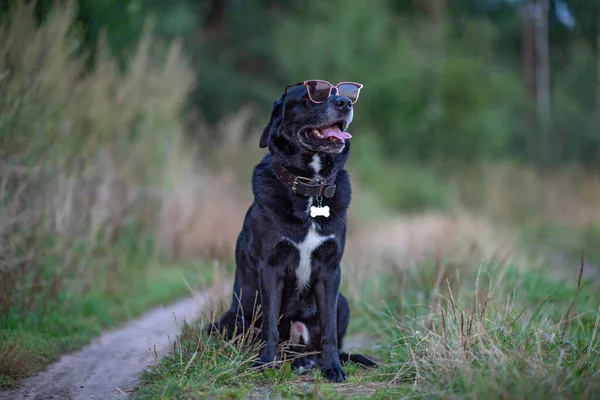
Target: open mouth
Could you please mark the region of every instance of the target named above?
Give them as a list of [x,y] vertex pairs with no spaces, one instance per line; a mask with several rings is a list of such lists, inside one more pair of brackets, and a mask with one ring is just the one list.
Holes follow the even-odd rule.
[[331,125],[326,127],[318,128],[314,128],[309,131],[310,135],[314,138],[320,140],[327,140],[333,142],[345,142],[343,141],[349,139],[353,136],[343,130],[344,123],[343,121],[339,121]]

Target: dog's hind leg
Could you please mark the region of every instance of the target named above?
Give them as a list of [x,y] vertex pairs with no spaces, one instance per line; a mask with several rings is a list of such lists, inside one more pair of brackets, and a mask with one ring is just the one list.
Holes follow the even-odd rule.
[[314,347],[315,338],[311,338],[311,333],[307,325],[303,322],[296,321],[290,325],[290,334],[288,351],[294,359],[292,362],[292,369],[302,373],[313,369],[318,363],[318,354],[310,354],[302,355],[309,352],[316,350]]
[[340,293],[338,294],[337,311],[337,318],[338,340],[339,355],[341,363],[346,363],[350,361],[366,367],[374,367],[378,365],[377,363],[365,356],[360,354],[348,354],[342,350],[344,338],[346,334],[350,319],[350,307],[345,297]]
[[353,362],[359,365],[366,367],[375,367],[379,365],[376,362],[361,354],[351,354],[341,351],[339,355],[341,363],[344,364],[349,362]]
[[337,317],[337,327],[338,345],[338,349],[342,350],[344,338],[346,334],[350,319],[350,308],[346,298],[340,293],[338,293],[337,304],[337,311],[336,309]]
[[241,239],[238,239],[238,245],[236,249],[236,262],[241,268],[236,271],[232,293],[230,308],[218,320],[211,323],[208,328],[208,334],[218,332],[228,340],[238,335],[245,335],[250,332],[253,335],[260,334],[259,330],[261,321],[258,310],[259,300],[256,288],[251,285],[252,279],[248,278],[249,263],[248,258],[242,247],[239,243]]
[[242,336],[246,338],[255,339],[260,336],[260,329],[242,316],[240,310],[229,310],[223,314],[219,320],[211,323],[208,328],[208,333],[210,334],[217,333],[223,336],[224,339],[229,340],[236,336]]
[[234,289],[233,299],[231,308],[222,315],[217,321],[213,321],[209,324],[207,332],[210,334],[217,333],[221,335],[224,339],[229,340],[238,335],[246,336],[247,334],[256,335],[260,331],[256,328],[260,328],[260,319],[258,318],[259,321],[258,326],[254,327],[256,318],[252,315],[246,316],[244,313],[244,308],[240,300],[238,300],[239,295],[235,293],[240,291]]
[[260,369],[266,366],[269,367],[274,366],[273,362],[276,361],[277,352],[280,339],[279,328],[281,309],[285,284],[285,276],[288,266],[297,265],[300,261],[299,253],[296,247],[288,241],[283,241],[279,242],[264,261],[258,267],[258,285],[260,293],[261,319],[261,331],[263,342],[263,346],[260,352],[259,359],[254,365]]

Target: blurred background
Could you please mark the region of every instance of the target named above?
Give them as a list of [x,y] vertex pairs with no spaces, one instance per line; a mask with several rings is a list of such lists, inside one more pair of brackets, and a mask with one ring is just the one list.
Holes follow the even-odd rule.
[[[39,0],[35,2],[2,0],[0,6],[0,308],[4,323],[32,320],[31,330],[49,310],[72,306],[75,314],[100,315],[101,325],[118,320],[135,292],[140,304],[126,313],[128,317],[150,305],[188,290],[180,281],[183,273],[191,282],[217,262],[231,267],[232,248],[251,200],[251,170],[265,153],[258,146],[258,137],[285,85],[308,79],[349,80],[364,83],[351,128],[353,147],[348,166],[354,187],[347,260],[358,268],[386,257],[401,267],[434,255],[450,258],[467,253],[482,257],[525,253],[543,259],[551,271],[556,265],[577,265],[583,248],[589,266],[600,261],[600,2],[592,0],[176,0]],[[109,299],[121,310],[111,315]],[[178,272],[167,280],[169,267]]]

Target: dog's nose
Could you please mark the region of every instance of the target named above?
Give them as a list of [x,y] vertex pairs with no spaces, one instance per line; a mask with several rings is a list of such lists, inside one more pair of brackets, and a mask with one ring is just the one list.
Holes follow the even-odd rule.
[[352,102],[349,98],[342,96],[338,96],[334,101],[334,103],[335,107],[341,110],[348,110],[352,108]]

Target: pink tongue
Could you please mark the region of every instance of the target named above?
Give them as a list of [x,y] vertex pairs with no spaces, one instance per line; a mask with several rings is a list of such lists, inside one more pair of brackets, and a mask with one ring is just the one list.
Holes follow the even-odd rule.
[[325,139],[326,138],[334,137],[341,140],[343,140],[349,139],[353,136],[346,132],[342,131],[336,126],[338,125],[332,125],[332,126],[325,128],[321,129],[321,131]]

